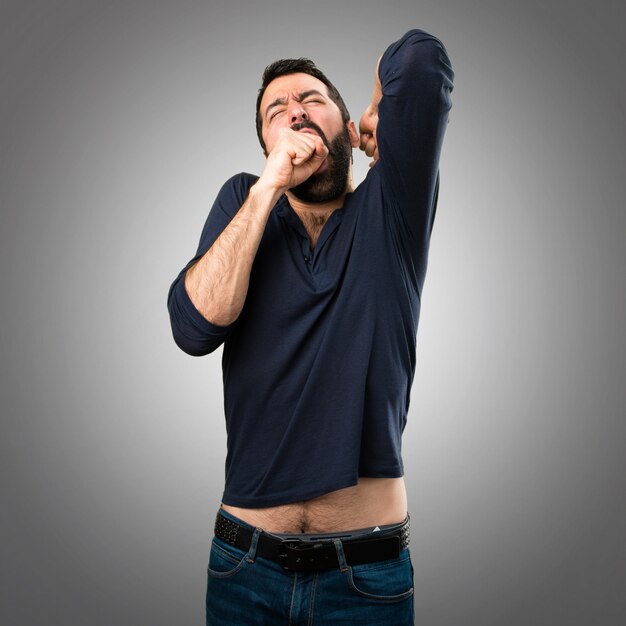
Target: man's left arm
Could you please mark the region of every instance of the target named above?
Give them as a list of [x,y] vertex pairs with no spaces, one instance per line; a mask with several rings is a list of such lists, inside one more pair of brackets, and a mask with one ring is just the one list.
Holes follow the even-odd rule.
[[439,160],[450,109],[454,75],[448,55],[442,43],[435,37],[421,30],[411,30],[390,46],[379,59],[372,98],[360,121],[361,149],[371,157],[391,201],[393,215],[389,215],[414,243],[426,242],[430,234],[436,206],[439,172]]

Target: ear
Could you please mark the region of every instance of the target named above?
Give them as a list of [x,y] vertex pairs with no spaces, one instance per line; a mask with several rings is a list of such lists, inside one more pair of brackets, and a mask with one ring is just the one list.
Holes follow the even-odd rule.
[[346,126],[347,126],[349,136],[351,145],[354,149],[355,148],[359,147],[360,143],[360,137],[353,120],[349,120]]

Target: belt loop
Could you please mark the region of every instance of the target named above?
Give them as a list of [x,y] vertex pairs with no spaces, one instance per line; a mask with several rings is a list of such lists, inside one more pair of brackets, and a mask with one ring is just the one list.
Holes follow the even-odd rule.
[[260,533],[264,531],[261,528],[255,527],[252,538],[251,542],[250,547],[246,556],[246,561],[250,563],[254,563],[256,555],[257,546]]
[[349,569],[344,552],[342,543],[340,539],[336,538],[332,540],[335,546],[341,572],[346,573]]

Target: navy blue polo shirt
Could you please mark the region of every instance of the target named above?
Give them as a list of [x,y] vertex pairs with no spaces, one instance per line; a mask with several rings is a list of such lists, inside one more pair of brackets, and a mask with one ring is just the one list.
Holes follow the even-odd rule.
[[208,250],[242,205],[257,177],[243,172],[224,183],[207,218],[196,254],[179,274],[170,288],[168,304],[175,341],[188,354],[204,356],[224,344],[222,357],[227,446],[223,503],[241,507],[268,507],[305,500],[357,484],[359,477],[402,477],[401,438],[406,422],[415,365],[417,326],[439,184],[438,162],[447,122],[454,74],[444,47],[438,39],[421,30],[412,30],[386,50],[378,67],[383,92],[377,132],[380,159],[357,188],[346,197],[344,205],[329,217],[312,252],[304,226],[283,194],[271,212],[252,268],[248,293],[240,317],[226,328],[210,323],[196,310],[184,288],[184,272]]

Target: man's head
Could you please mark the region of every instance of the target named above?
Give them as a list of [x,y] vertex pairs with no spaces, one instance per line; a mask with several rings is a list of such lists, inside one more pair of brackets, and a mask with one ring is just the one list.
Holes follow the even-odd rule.
[[337,90],[321,71],[309,59],[281,59],[268,66],[264,73],[256,104],[256,127],[259,140],[266,156],[270,153],[280,130],[286,127],[296,131],[311,132],[319,135],[329,150],[327,167],[290,191],[299,198],[308,202],[321,202],[335,198],[345,191],[350,171],[352,148],[358,146],[359,138],[344,102]]
[[256,103],[256,126],[258,138],[265,153],[267,153],[266,145],[263,136],[263,116],[261,110],[261,104],[265,93],[269,84],[276,79],[282,76],[299,73],[307,74],[315,78],[325,85],[326,89],[326,94],[337,106],[340,112],[343,123],[346,124],[350,121],[350,116],[346,106],[341,96],[338,91],[330,81],[315,65],[310,59],[304,58],[297,59],[284,59],[278,60],[266,67],[262,77],[262,84],[259,90]]

